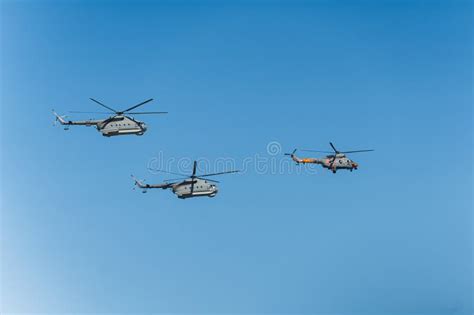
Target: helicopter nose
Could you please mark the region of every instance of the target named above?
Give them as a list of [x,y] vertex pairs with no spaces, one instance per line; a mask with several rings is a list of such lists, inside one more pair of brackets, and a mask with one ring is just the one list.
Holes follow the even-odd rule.
[[141,126],[143,130],[147,130],[147,125],[144,123],[142,123]]
[[352,167],[356,169],[357,169],[358,165],[357,163],[353,162],[352,163]]

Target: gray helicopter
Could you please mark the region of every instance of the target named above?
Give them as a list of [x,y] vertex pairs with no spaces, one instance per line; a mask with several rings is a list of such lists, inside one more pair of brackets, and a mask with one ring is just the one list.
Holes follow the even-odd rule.
[[231,173],[240,172],[237,170],[200,175],[196,175],[197,163],[198,162],[194,161],[192,175],[188,177],[188,176],[178,173],[176,173],[159,170],[161,172],[175,175],[184,176],[184,178],[180,178],[167,180],[163,183],[159,184],[145,184],[144,182],[137,179],[132,175],[135,182],[135,185],[142,189],[142,193],[146,193],[148,189],[156,188],[167,189],[171,189],[172,191],[178,198],[183,199],[206,196],[211,197],[215,197],[218,192],[218,188],[216,184],[218,181],[208,179],[207,177]]
[[295,149],[292,153],[285,153],[285,155],[289,155],[297,164],[321,164],[323,168],[326,168],[330,170],[335,174],[338,169],[346,169],[352,171],[358,169],[358,164],[351,159],[347,158],[345,154],[350,153],[368,152],[373,151],[372,149],[366,150],[345,151],[343,152],[337,150],[334,145],[330,141],[330,145],[335,152],[326,151],[308,150],[299,150],[302,151],[310,152],[327,153],[331,154],[323,158],[300,158],[295,155],[295,152],[299,149]]
[[134,118],[126,115],[160,114],[165,114],[168,112],[129,112],[132,110],[147,103],[152,101],[154,99],[149,99],[122,111],[118,111],[94,99],[89,98],[94,102],[110,110],[112,112],[91,112],[71,111],[71,113],[86,113],[107,114],[112,115],[108,118],[99,120],[91,120],[73,121],[64,119],[68,116],[64,116],[58,115],[53,109],[53,113],[56,117],[54,125],[59,121],[60,124],[65,126],[64,130],[69,130],[69,126],[74,125],[80,125],[89,127],[94,125],[102,135],[108,137],[113,136],[134,134],[140,136],[146,132],[147,128],[145,123],[134,119]]

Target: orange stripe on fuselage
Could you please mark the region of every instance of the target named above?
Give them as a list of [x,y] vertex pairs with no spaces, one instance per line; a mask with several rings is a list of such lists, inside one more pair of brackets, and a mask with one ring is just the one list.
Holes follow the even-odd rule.
[[315,159],[309,158],[305,158],[301,159],[301,162],[304,163],[315,163],[316,161]]

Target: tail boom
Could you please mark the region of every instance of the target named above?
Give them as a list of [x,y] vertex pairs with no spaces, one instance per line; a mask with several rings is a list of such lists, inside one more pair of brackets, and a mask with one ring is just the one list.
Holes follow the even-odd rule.
[[131,176],[134,181],[135,185],[142,189],[148,189],[157,188],[166,189],[172,187],[173,183],[155,184],[149,185],[151,184],[146,184],[142,181],[138,180],[137,178],[132,175]]
[[300,158],[298,157],[294,154],[291,155],[292,160],[296,162],[298,164],[321,164],[321,163],[320,159],[314,158]]

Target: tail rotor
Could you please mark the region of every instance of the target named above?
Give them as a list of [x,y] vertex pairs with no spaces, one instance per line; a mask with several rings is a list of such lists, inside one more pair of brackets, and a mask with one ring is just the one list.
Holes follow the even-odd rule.
[[[58,123],[62,125],[65,125],[66,123],[66,117],[67,119],[68,115],[61,115],[57,114],[53,109],[53,113],[55,117],[55,121],[54,119],[53,124],[54,127],[58,125]],[[66,125],[64,128],[64,130],[69,130],[69,126]]]
[[290,153],[286,153],[283,155],[286,155],[292,157],[294,156],[296,151],[298,150],[296,149],[295,149]]
[[138,180],[135,176],[131,175],[131,176],[134,181],[134,187],[131,189],[135,191],[136,189],[136,187],[142,188],[142,193],[146,193],[147,191],[148,190],[144,189],[145,185],[146,187],[145,180]]
[[297,150],[298,149],[294,149],[291,153],[286,153],[283,155],[290,156],[293,161],[295,161],[296,164],[300,164],[300,161],[296,158],[295,153]]

